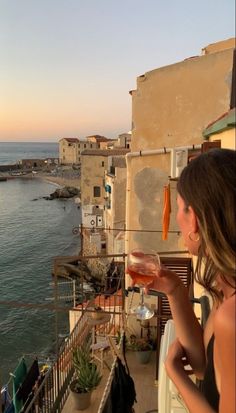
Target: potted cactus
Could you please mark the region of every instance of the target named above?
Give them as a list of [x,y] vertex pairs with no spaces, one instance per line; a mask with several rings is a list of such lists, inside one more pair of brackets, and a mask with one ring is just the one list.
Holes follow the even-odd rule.
[[102,376],[97,366],[93,361],[90,351],[90,345],[86,344],[82,346],[75,349],[73,353],[73,361],[75,372],[75,376],[74,380],[70,383],[70,389],[73,396],[75,408],[79,410],[83,410],[90,406],[91,398],[92,390],[96,388],[99,384],[101,380]]

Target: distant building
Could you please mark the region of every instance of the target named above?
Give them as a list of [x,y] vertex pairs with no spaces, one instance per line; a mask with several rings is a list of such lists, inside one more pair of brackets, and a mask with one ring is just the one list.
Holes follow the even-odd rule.
[[107,144],[114,141],[103,136],[97,135],[91,135],[83,139],[77,138],[63,138],[59,140],[59,156],[60,164],[65,165],[72,165],[74,164],[79,165],[81,162],[81,152],[85,150],[102,149],[107,148]]
[[103,149],[107,149],[108,144],[112,142],[113,142],[113,140],[100,135],[89,135],[91,136],[87,136],[86,139],[89,142],[95,143],[97,144],[97,148]]
[[47,158],[45,159],[23,159],[19,161],[19,166],[20,164],[21,169],[30,170],[36,169],[34,170],[41,169],[50,169],[55,166],[58,165],[58,158]]
[[126,160],[124,156],[114,156],[112,160],[111,164],[105,175],[105,198],[104,217],[106,240],[106,250],[107,254],[123,254],[125,250],[125,230],[126,196],[127,170],[126,169]]
[[122,147],[129,149],[130,148],[131,140],[132,135],[131,132],[129,133],[123,133],[118,136],[118,138],[119,146]]
[[78,144],[79,140],[76,138],[63,138],[59,140],[59,160],[60,164],[65,164],[63,165],[72,164],[70,165],[78,163],[77,162],[78,156]]
[[[82,223],[85,228],[93,230],[89,234],[90,238],[96,240],[97,245],[101,244],[102,237],[101,236],[101,231],[97,232],[94,228],[104,228],[104,210],[106,209],[108,200],[105,185],[105,174],[108,173],[113,174],[115,170],[114,163],[114,158],[126,157],[125,156],[130,150],[118,148],[114,150],[110,149],[102,150],[103,149],[90,150],[86,150],[82,152],[81,171],[81,197],[82,219]],[[125,191],[124,194],[120,194],[121,197],[125,196]],[[99,253],[99,248],[97,248],[97,249]]]

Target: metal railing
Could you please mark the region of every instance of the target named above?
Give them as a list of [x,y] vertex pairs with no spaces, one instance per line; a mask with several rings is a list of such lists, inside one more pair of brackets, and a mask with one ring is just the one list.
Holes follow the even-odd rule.
[[[77,347],[88,341],[94,333],[100,336],[115,335],[121,326],[122,311],[124,304],[124,275],[122,272],[117,278],[115,282],[117,289],[110,294],[108,289],[86,302],[83,302],[73,310],[79,312],[80,317],[73,330],[70,334],[60,350],[55,362],[44,375],[40,376],[33,394],[32,400],[28,400],[19,413],[61,413],[69,394],[69,386],[73,378],[74,370],[72,359],[73,350]],[[110,314],[109,322],[104,325],[98,326],[94,328],[90,321],[92,309],[94,305],[99,306],[106,314]]]
[[38,383],[31,401],[27,401],[19,413],[61,413],[63,407],[69,393],[69,385],[73,377],[74,371],[72,360],[72,352],[75,347],[82,344],[86,341],[91,329],[91,328],[87,322],[87,317],[85,313],[81,315],[81,317],[59,353],[57,360],[49,369],[44,376],[42,376]]

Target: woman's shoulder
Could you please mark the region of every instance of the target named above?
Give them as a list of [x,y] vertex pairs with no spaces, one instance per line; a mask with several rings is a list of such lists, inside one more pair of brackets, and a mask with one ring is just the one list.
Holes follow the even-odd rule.
[[219,307],[215,313],[214,322],[214,330],[216,334],[219,333],[226,333],[233,334],[235,335],[236,307],[236,297],[234,294],[233,296],[224,301]]

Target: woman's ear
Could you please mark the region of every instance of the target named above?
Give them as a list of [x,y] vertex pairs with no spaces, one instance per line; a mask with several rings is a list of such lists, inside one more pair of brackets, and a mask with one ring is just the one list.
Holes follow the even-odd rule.
[[193,233],[197,233],[199,228],[197,216],[195,212],[191,206],[189,206],[189,214],[190,220],[191,230]]

